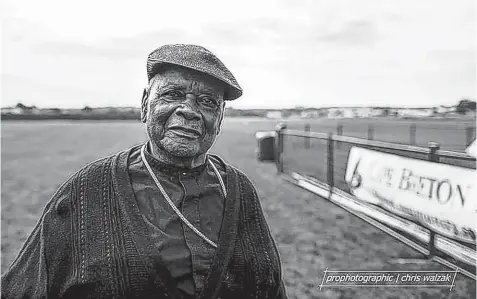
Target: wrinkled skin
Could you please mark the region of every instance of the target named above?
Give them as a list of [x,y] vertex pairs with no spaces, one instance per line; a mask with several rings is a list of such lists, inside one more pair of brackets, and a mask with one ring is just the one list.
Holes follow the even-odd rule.
[[156,75],[151,81],[149,86],[144,92],[141,110],[141,119],[146,125],[148,134],[152,147],[152,154],[162,162],[179,167],[192,168],[202,165],[205,161],[206,154],[213,144],[220,131],[224,113],[225,103],[223,99],[224,95],[224,85],[219,80],[207,75],[183,68],[171,67]]

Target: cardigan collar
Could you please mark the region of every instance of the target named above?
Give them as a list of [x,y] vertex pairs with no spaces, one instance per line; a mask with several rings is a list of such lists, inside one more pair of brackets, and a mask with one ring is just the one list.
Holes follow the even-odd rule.
[[[140,145],[118,153],[115,158],[112,173],[113,181],[119,197],[119,203],[122,210],[127,221],[128,228],[135,242],[135,244],[149,271],[154,278],[155,285],[164,289],[171,294],[172,298],[180,298],[180,294],[176,288],[173,278],[160,260],[157,255],[157,251],[150,237],[145,223],[136,202],[127,168],[131,151],[137,149]],[[227,164],[223,163],[226,167],[226,178],[225,183],[228,195],[225,202],[224,213],[217,243],[218,247],[214,255],[212,263],[205,281],[204,287],[198,298],[214,298],[217,294],[234,250],[236,240],[240,207],[241,195],[238,189],[238,176],[235,170]],[[223,162],[218,156],[212,155],[217,159]]]

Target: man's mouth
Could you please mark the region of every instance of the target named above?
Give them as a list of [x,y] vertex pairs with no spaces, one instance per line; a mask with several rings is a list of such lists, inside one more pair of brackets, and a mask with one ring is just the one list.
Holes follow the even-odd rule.
[[188,139],[193,139],[197,138],[201,136],[201,134],[198,130],[190,128],[177,126],[174,126],[167,129],[171,131],[176,135],[177,135],[181,137],[190,138]]

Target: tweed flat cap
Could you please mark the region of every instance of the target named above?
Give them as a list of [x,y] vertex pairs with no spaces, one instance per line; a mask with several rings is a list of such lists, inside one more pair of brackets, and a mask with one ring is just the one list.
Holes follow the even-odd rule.
[[148,80],[151,80],[163,66],[170,65],[176,65],[195,70],[214,77],[227,84],[227,90],[225,91],[224,100],[234,100],[238,98],[242,95],[242,89],[232,74],[220,60],[212,53],[208,50],[200,46],[184,44],[174,44],[172,45],[165,45],[158,48],[149,54],[147,61],[147,68]]

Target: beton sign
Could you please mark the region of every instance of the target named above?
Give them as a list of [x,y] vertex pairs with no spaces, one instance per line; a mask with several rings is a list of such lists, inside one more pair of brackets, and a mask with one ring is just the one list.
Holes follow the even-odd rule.
[[359,200],[378,206],[399,216],[418,222],[439,234],[457,240],[472,243],[476,242],[476,170],[403,157],[361,148],[353,147],[349,155],[345,179],[350,188],[352,194]]

